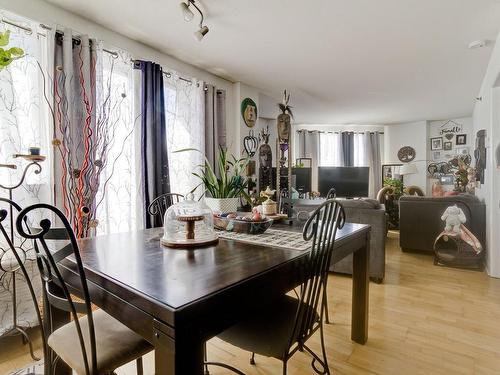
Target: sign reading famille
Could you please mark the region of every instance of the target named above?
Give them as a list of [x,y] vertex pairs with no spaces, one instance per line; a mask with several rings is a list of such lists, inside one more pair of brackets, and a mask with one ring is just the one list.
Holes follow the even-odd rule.
[[454,135],[461,133],[463,129],[463,125],[451,120],[449,120],[440,126],[439,135],[443,136],[449,140],[453,139]]

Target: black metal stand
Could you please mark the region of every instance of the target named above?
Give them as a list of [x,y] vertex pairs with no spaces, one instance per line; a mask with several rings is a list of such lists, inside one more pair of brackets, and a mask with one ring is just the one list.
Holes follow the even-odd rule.
[[[17,310],[17,297],[16,278],[16,274],[20,267],[15,267],[9,270],[1,269],[6,273],[12,273],[12,302],[13,306],[12,310],[13,316],[13,328],[5,334],[8,335],[21,335],[23,340],[23,344],[28,343],[31,357],[36,361],[40,360],[34,354],[32,342],[25,328],[21,327],[18,323]],[[7,190],[9,195],[9,200],[13,201],[13,191],[22,185],[25,179],[27,172],[31,166],[36,167],[34,171],[35,175],[41,172],[42,168],[38,161],[31,161],[25,168],[19,182],[12,186],[5,186],[0,183],[0,188]],[[10,238],[13,244],[14,242],[14,227],[13,208],[11,204],[9,209],[10,229]],[[0,165],[4,167],[15,169],[16,165]],[[25,260],[26,258],[26,253],[23,249],[19,249],[25,253]],[[0,265],[1,263],[1,256],[0,258]]]

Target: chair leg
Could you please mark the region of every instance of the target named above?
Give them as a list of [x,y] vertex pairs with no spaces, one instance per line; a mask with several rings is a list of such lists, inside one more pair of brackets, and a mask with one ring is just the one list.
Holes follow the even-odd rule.
[[204,375],[209,375],[209,370],[208,363],[207,358],[208,360],[207,349],[207,345],[205,341],[204,346],[204,367],[205,365]]
[[287,362],[285,359],[283,362],[283,375],[287,375]]
[[142,375],[144,374],[143,369],[143,361],[142,357],[138,357],[136,361],[137,375]]
[[320,324],[320,336],[321,346],[323,357],[324,364],[325,374],[330,374],[327,357],[324,339],[323,324]]
[[326,281],[323,290],[323,303],[325,318],[325,322],[326,324],[330,324],[328,308],[328,301],[327,296]]
[[250,363],[251,365],[255,365],[256,364],[255,361],[255,354],[253,351],[250,359]]

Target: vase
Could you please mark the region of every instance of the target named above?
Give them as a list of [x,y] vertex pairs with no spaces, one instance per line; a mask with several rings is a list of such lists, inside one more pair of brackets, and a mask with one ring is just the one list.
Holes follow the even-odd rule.
[[238,207],[239,203],[239,198],[211,198],[205,197],[205,204],[215,213],[219,213],[223,214],[228,213],[237,212]]

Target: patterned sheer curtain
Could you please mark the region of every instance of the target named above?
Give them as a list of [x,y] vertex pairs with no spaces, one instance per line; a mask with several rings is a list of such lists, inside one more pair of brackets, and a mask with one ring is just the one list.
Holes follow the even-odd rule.
[[[185,195],[199,185],[200,181],[192,174],[199,165],[203,165],[205,161],[204,97],[203,82],[192,79],[188,82],[176,73],[170,73],[164,78],[167,134],[169,169],[171,192]],[[190,151],[177,153],[176,151],[193,147],[201,152]],[[202,189],[200,188],[195,191],[195,196],[199,197],[202,193]]]
[[[52,202],[51,134],[49,108],[43,96],[43,88],[48,82],[42,71],[46,72],[49,65],[48,38],[38,34],[39,30],[44,35],[44,31],[39,29],[39,24],[7,12],[0,12],[0,19],[5,19],[33,30],[29,32],[0,22],[0,31],[10,30],[10,41],[7,48],[14,46],[24,49],[25,56],[12,62],[7,68],[0,71],[0,186],[9,187],[18,185],[29,162],[21,158],[13,158],[14,154],[28,154],[28,147],[39,147],[42,155],[46,156],[46,160],[41,162],[42,170],[36,175],[36,166],[29,166],[23,183],[13,191],[12,199],[22,207],[39,202]],[[0,234],[0,262],[2,266],[0,270],[0,336],[9,332],[14,326],[13,304],[14,276],[16,281],[16,292],[17,324],[22,327],[30,327],[38,324],[29,291],[22,275],[19,271],[12,273],[15,268],[10,268],[17,263],[9,249],[4,237]],[[25,267],[33,282],[36,295],[41,297],[41,290],[34,252],[29,241],[23,241],[16,234],[13,242],[22,258],[21,250],[25,251],[26,257]],[[9,198],[8,190],[0,188],[0,197]],[[10,206],[0,201],[0,208],[9,210]],[[10,224],[7,220],[4,224],[9,232]],[[6,167],[14,165],[15,169]],[[13,210],[13,216],[17,215]]]
[[[0,164],[15,164],[16,170],[4,167],[0,168],[0,183],[5,186],[14,186],[21,180],[24,168],[29,163],[21,158],[14,158],[14,154],[27,154],[29,147],[39,147],[41,154],[48,158],[42,163],[42,171],[38,174],[33,173],[36,168],[30,167],[26,175],[25,182],[13,192],[13,199],[23,207],[36,202],[52,202],[51,185],[51,152],[50,139],[51,135],[49,108],[44,98],[44,85],[47,77],[41,71],[47,71],[48,61],[48,38],[41,36],[35,31],[29,33],[23,30],[2,23],[0,27],[4,31],[8,29],[11,33],[9,46],[21,47],[25,52],[25,56],[13,62],[5,69],[0,72]],[[0,15],[33,30],[38,30],[38,24],[22,18],[8,14]],[[0,188],[0,196],[8,197],[7,191]]]
[[319,166],[342,166],[343,164],[342,155],[341,136],[339,133],[329,132],[320,133],[320,153]]
[[143,228],[143,206],[141,196],[140,169],[140,123],[140,104],[138,98],[140,72],[132,67],[131,61],[132,56],[126,52],[109,47],[108,50],[116,51],[116,55],[101,50],[100,58],[97,67],[98,74],[97,101],[101,103],[96,108],[105,108],[102,102],[109,99],[113,104],[113,109],[110,113],[112,128],[112,136],[108,145],[107,157],[109,161],[101,172],[99,189],[97,195],[97,234],[131,231]]

